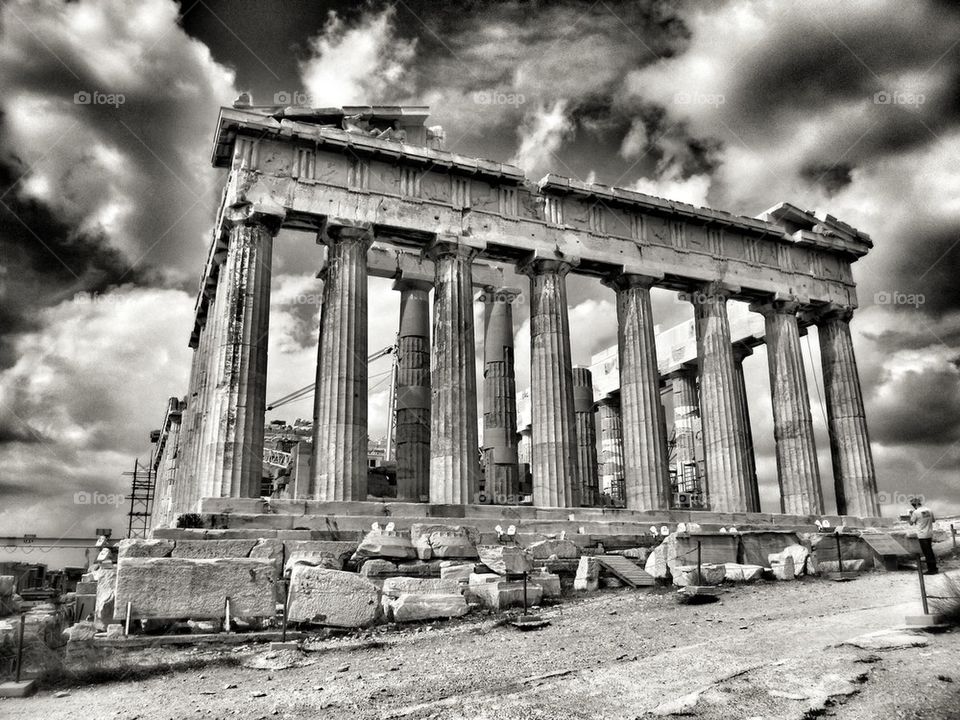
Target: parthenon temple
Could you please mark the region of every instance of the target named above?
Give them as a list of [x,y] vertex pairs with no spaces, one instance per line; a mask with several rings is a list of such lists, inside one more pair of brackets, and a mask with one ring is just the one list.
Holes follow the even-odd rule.
[[[172,402],[165,424],[155,503],[167,524],[183,513],[261,514],[271,276],[274,239],[282,227],[316,242],[322,289],[309,476],[289,501],[309,513],[373,515],[368,498],[368,277],[392,278],[400,306],[395,396],[396,505],[418,504],[420,515],[462,517],[522,503],[527,476],[533,511],[562,509],[555,517],[596,517],[599,492],[616,480],[624,497],[618,517],[658,517],[676,510],[677,467],[701,457],[704,478],[694,508],[736,519],[761,511],[742,360],[758,342],[767,346],[780,500],[772,515],[879,517],[874,466],[850,327],[857,300],[851,265],[873,247],[867,235],[835,218],[782,203],[756,217],[746,217],[551,174],[534,183],[512,165],[444,151],[442,132],[426,126],[427,107],[268,108],[240,104],[220,110],[212,164],[226,170],[226,181],[196,304],[192,335],[193,363],[185,398]],[[573,367],[566,283],[570,273],[594,278],[615,293],[618,345],[589,368]],[[817,328],[837,507],[825,508],[801,337],[811,325]],[[654,287],[673,291],[692,307],[691,341],[683,358],[660,358],[650,295]],[[529,425],[518,423],[513,312],[518,296],[530,309]],[[749,343],[731,328],[728,303],[746,302],[755,321]],[[674,461],[670,461],[663,392],[671,394]],[[482,357],[476,358],[474,307],[483,302]],[[527,287],[508,287],[504,267],[530,278]],[[383,132],[369,132],[349,120],[359,115]]]

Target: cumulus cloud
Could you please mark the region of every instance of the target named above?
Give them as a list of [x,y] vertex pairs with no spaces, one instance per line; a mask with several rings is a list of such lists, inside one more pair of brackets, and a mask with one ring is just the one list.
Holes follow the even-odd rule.
[[565,112],[567,104],[563,99],[555,101],[549,109],[544,106],[535,108],[518,129],[519,146],[511,161],[533,177],[543,174],[557,163],[555,153],[563,142],[572,132],[573,126]]
[[389,6],[379,12],[363,14],[357,24],[351,26],[335,11],[331,10],[323,30],[309,41],[311,56],[302,62],[300,68],[303,81],[313,105],[319,107],[397,101],[406,97],[412,89],[412,80],[408,67],[415,54],[416,41],[403,39],[397,36],[395,25],[395,7]]

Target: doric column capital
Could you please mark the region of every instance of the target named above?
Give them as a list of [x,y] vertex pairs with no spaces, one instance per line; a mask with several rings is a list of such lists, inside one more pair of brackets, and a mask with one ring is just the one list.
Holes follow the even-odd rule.
[[409,290],[414,291],[421,291],[428,292],[433,289],[433,282],[421,279],[410,279],[401,277],[396,279],[392,286],[392,290],[400,292]]
[[849,323],[852,318],[855,308],[852,306],[830,303],[822,305],[810,305],[806,306],[801,310],[800,315],[802,320],[816,324],[831,321],[840,321]]
[[494,304],[498,303],[513,304],[523,293],[521,289],[510,287],[500,287],[489,285],[483,287],[483,291],[477,295],[477,301],[487,304]]
[[371,223],[361,223],[346,221],[329,220],[318,237],[318,242],[329,246],[334,243],[345,242],[355,242],[366,243],[368,247],[374,242],[374,235]]
[[725,301],[736,295],[740,292],[740,287],[719,281],[710,281],[690,285],[688,289],[679,293],[679,299],[689,301],[695,306],[705,304],[712,301]]
[[683,378],[696,377],[698,370],[698,361],[694,359],[679,366],[665,374],[664,377],[671,380],[678,378]]
[[603,284],[617,291],[639,287],[645,289],[649,289],[662,280],[663,276],[651,275],[625,271],[609,275],[601,281]]
[[742,363],[745,358],[751,356],[754,352],[753,348],[740,342],[736,342],[732,344],[734,360],[738,363]]
[[800,302],[793,300],[772,300],[768,301],[754,302],[749,305],[749,309],[764,316],[775,315],[795,315],[804,307]]
[[620,392],[612,392],[596,400],[594,405],[598,408],[601,407],[611,407],[618,410],[620,406]]
[[464,236],[440,235],[430,242],[425,250],[426,255],[430,260],[436,261],[443,257],[455,257],[464,258],[472,261],[485,247],[485,243]]
[[272,234],[277,234],[286,216],[285,208],[279,205],[261,202],[257,203],[243,201],[224,208],[222,217],[224,224],[227,228],[239,225],[259,225],[264,227]]
[[563,253],[558,250],[555,257],[545,257],[536,252],[532,253],[525,259],[517,265],[517,272],[532,277],[537,275],[554,274],[565,276],[580,263],[581,258]]

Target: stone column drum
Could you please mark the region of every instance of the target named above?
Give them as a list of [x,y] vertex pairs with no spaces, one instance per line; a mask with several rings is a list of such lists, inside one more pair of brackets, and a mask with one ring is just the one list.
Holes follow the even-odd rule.
[[748,511],[753,512],[761,512],[758,480],[752,431],[743,365],[743,360],[754,352],[751,347],[741,344],[735,344],[733,349],[734,353],[734,366],[736,381],[737,404],[739,405],[744,431],[744,451],[748,460]]
[[439,239],[427,252],[435,264],[432,372],[430,500],[433,503],[468,504],[476,502],[480,476],[478,418],[476,387],[474,320],[472,302],[472,260],[479,250],[458,239]]
[[572,363],[565,277],[573,266],[572,262],[549,259],[534,259],[518,268],[530,277],[531,293],[531,391],[533,500],[536,507],[572,507],[574,500],[574,489],[580,483],[573,395]]
[[483,435],[485,486],[486,501],[496,504],[515,504],[519,502],[519,470],[514,345],[513,322],[513,304],[522,292],[518,289],[486,287],[481,297],[484,303],[484,402]]
[[635,274],[623,274],[606,281],[616,292],[617,304],[620,377],[620,404],[623,427],[624,471],[628,508],[634,510],[664,510],[670,508],[670,485],[664,414],[660,393],[660,384],[650,292],[656,278]]
[[[673,390],[674,454],[674,466],[677,478],[678,488],[687,489],[684,478],[686,469],[692,464],[696,473],[700,471],[697,462],[697,444],[703,439],[700,435],[701,427],[699,401],[697,389],[697,369],[695,364],[681,367],[668,375]],[[703,492],[707,492],[705,479],[700,477],[700,487]]]
[[878,497],[875,472],[865,414],[863,398],[849,324],[853,312],[851,308],[830,307],[816,316],[819,337],[833,469],[839,515],[847,514],[862,517],[879,517],[881,510]]
[[622,426],[619,395],[608,395],[597,402],[601,442],[601,448],[600,461],[603,467],[600,482],[600,491],[614,497],[620,492],[617,488],[621,485],[623,478],[623,447]]
[[429,294],[432,284],[426,281],[400,279],[392,287],[401,293],[397,356],[396,395],[396,438],[397,500],[429,501],[430,445],[430,407],[431,403]]
[[592,374],[589,368],[583,367],[573,367],[574,402],[579,469],[581,484],[578,495],[579,505],[590,507],[597,506],[599,499],[598,460],[597,456],[595,410]]
[[736,380],[729,322],[726,305],[730,292],[713,282],[701,286],[688,296],[693,305],[698,347],[700,401],[705,471],[710,509],[716,512],[746,512],[749,506],[748,476],[750,464],[745,452],[743,417],[736,399]]
[[366,254],[374,238],[369,227],[330,223],[320,239],[328,248],[327,262],[322,272],[324,283],[318,348],[313,437],[313,452],[309,496],[319,501],[364,501],[367,495],[368,413],[367,331],[368,299]]
[[273,235],[279,227],[278,218],[249,213],[246,208],[239,208],[230,230],[226,257],[221,269],[213,311],[215,328],[211,336],[211,362],[207,381],[210,386],[207,444],[202,470],[206,478],[205,490],[210,496],[229,497],[259,497],[262,474],[264,415],[266,403],[266,379]]
[[775,301],[750,306],[765,317],[765,330],[772,401],[777,463],[781,495],[781,511],[787,514],[799,515],[822,514],[824,510],[821,484],[816,452],[806,376],[804,368],[797,315],[799,305],[793,302]]

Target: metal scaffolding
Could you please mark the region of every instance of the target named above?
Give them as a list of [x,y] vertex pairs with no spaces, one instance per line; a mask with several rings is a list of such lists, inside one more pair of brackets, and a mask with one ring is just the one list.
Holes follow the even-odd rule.
[[155,490],[155,475],[152,468],[143,465],[136,458],[133,471],[121,473],[124,477],[131,477],[131,491],[127,498],[130,502],[128,516],[127,538],[146,538],[150,528]]

